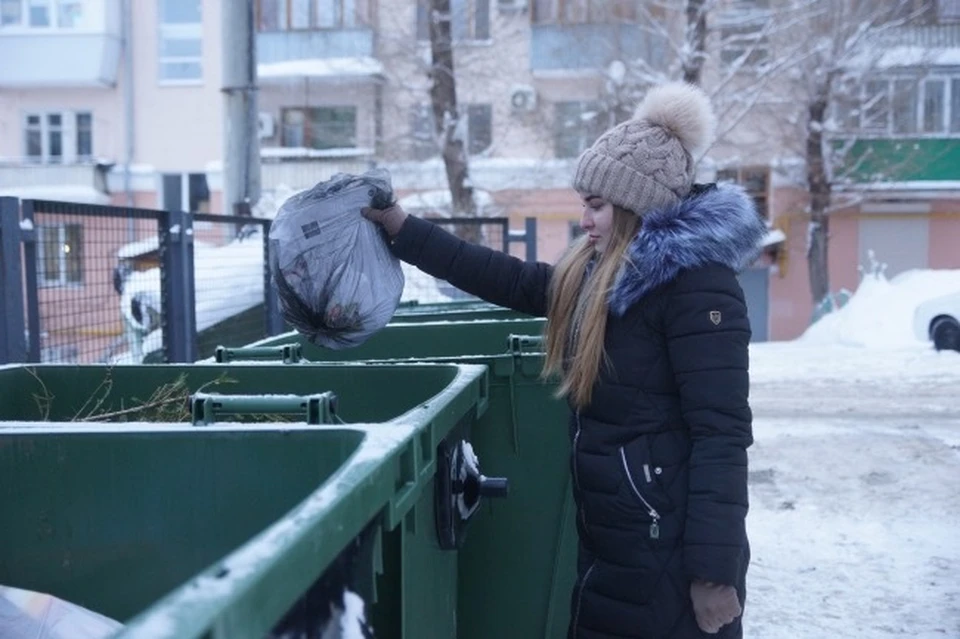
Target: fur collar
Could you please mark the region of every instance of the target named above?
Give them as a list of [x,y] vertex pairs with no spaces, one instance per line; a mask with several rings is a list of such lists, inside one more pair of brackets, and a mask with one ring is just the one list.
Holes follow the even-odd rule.
[[753,201],[739,185],[719,185],[697,186],[692,194],[673,207],[644,214],[642,227],[628,249],[629,263],[623,267],[610,294],[611,309],[619,317],[651,291],[675,279],[681,271],[700,267],[711,263],[725,265],[738,272],[750,264],[759,254],[759,242],[766,232],[765,224],[756,211]]

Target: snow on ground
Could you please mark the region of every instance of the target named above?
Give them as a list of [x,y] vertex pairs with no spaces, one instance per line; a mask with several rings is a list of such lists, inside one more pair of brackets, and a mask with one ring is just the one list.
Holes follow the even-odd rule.
[[924,299],[960,289],[959,271],[914,271],[889,281],[868,277],[844,309],[824,318],[794,342],[754,344],[751,349],[751,403],[754,413],[754,444],[749,451],[751,508],[747,523],[753,549],[744,622],[746,639],[861,638],[911,637],[917,639],[960,638],[960,377],[960,353],[934,351],[930,343],[915,340],[911,327],[913,306]]

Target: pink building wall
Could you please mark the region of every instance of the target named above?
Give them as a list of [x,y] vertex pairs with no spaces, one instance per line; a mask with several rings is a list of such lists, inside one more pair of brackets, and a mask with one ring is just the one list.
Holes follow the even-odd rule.
[[960,201],[938,201],[933,203],[931,212],[929,249],[930,253],[930,268],[939,269],[960,269]]

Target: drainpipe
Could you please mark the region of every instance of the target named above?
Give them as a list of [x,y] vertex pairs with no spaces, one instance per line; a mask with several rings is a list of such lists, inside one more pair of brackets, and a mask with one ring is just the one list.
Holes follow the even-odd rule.
[[[126,205],[132,207],[134,203],[132,184],[131,166],[134,156],[134,105],[132,33],[132,0],[121,0],[124,59],[123,94],[125,121],[125,147],[124,152],[123,177],[124,191],[126,195]],[[131,241],[135,241],[136,233],[133,218],[128,220],[128,233]]]
[[232,0],[221,4],[222,18],[222,65],[224,104],[223,195],[225,212],[234,215],[249,215],[260,198],[260,154],[258,124],[254,5],[253,0]]

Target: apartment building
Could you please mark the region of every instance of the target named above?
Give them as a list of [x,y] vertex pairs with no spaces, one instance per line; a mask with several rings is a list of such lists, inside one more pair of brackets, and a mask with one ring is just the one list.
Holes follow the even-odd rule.
[[[221,2],[212,0],[0,0],[0,59],[17,61],[0,69],[0,194],[222,212],[223,108]],[[630,114],[630,95],[624,96],[623,74],[639,60],[647,71],[667,70],[683,32],[683,7],[629,0],[452,0],[459,104],[463,113],[472,180],[481,214],[509,216],[517,228],[526,215],[538,218],[539,258],[552,261],[577,233],[580,205],[569,185],[577,156],[608,126]],[[444,208],[446,181],[433,133],[429,99],[428,13],[425,0],[255,0],[261,182],[265,206],[340,171],[358,172],[376,164],[388,167],[405,207],[422,213]],[[874,80],[863,83],[862,104],[844,119],[850,134],[872,159],[910,145],[931,149],[901,180],[855,186],[864,197],[837,214],[831,233],[831,274],[834,287],[854,288],[864,251],[871,247],[897,271],[919,267],[960,267],[952,247],[960,243],[960,131],[952,127],[960,109],[956,52],[960,47],[956,0],[931,0],[924,18],[887,35],[905,46],[939,52],[934,65],[893,62]],[[702,179],[734,179],[749,188],[771,229],[763,256],[743,277],[757,339],[792,339],[808,326],[813,308],[806,278],[806,194],[782,142],[758,126],[759,113],[738,125],[704,162]],[[760,65],[779,44],[758,26],[776,9],[777,0],[732,0],[711,17],[711,36],[703,83],[707,85],[738,60]],[[890,93],[902,77],[922,75],[909,99],[888,93],[886,107],[870,109],[884,85]],[[51,281],[68,281],[82,269],[66,259]],[[57,229],[51,251],[73,231]],[[884,127],[870,113],[887,112]]]

